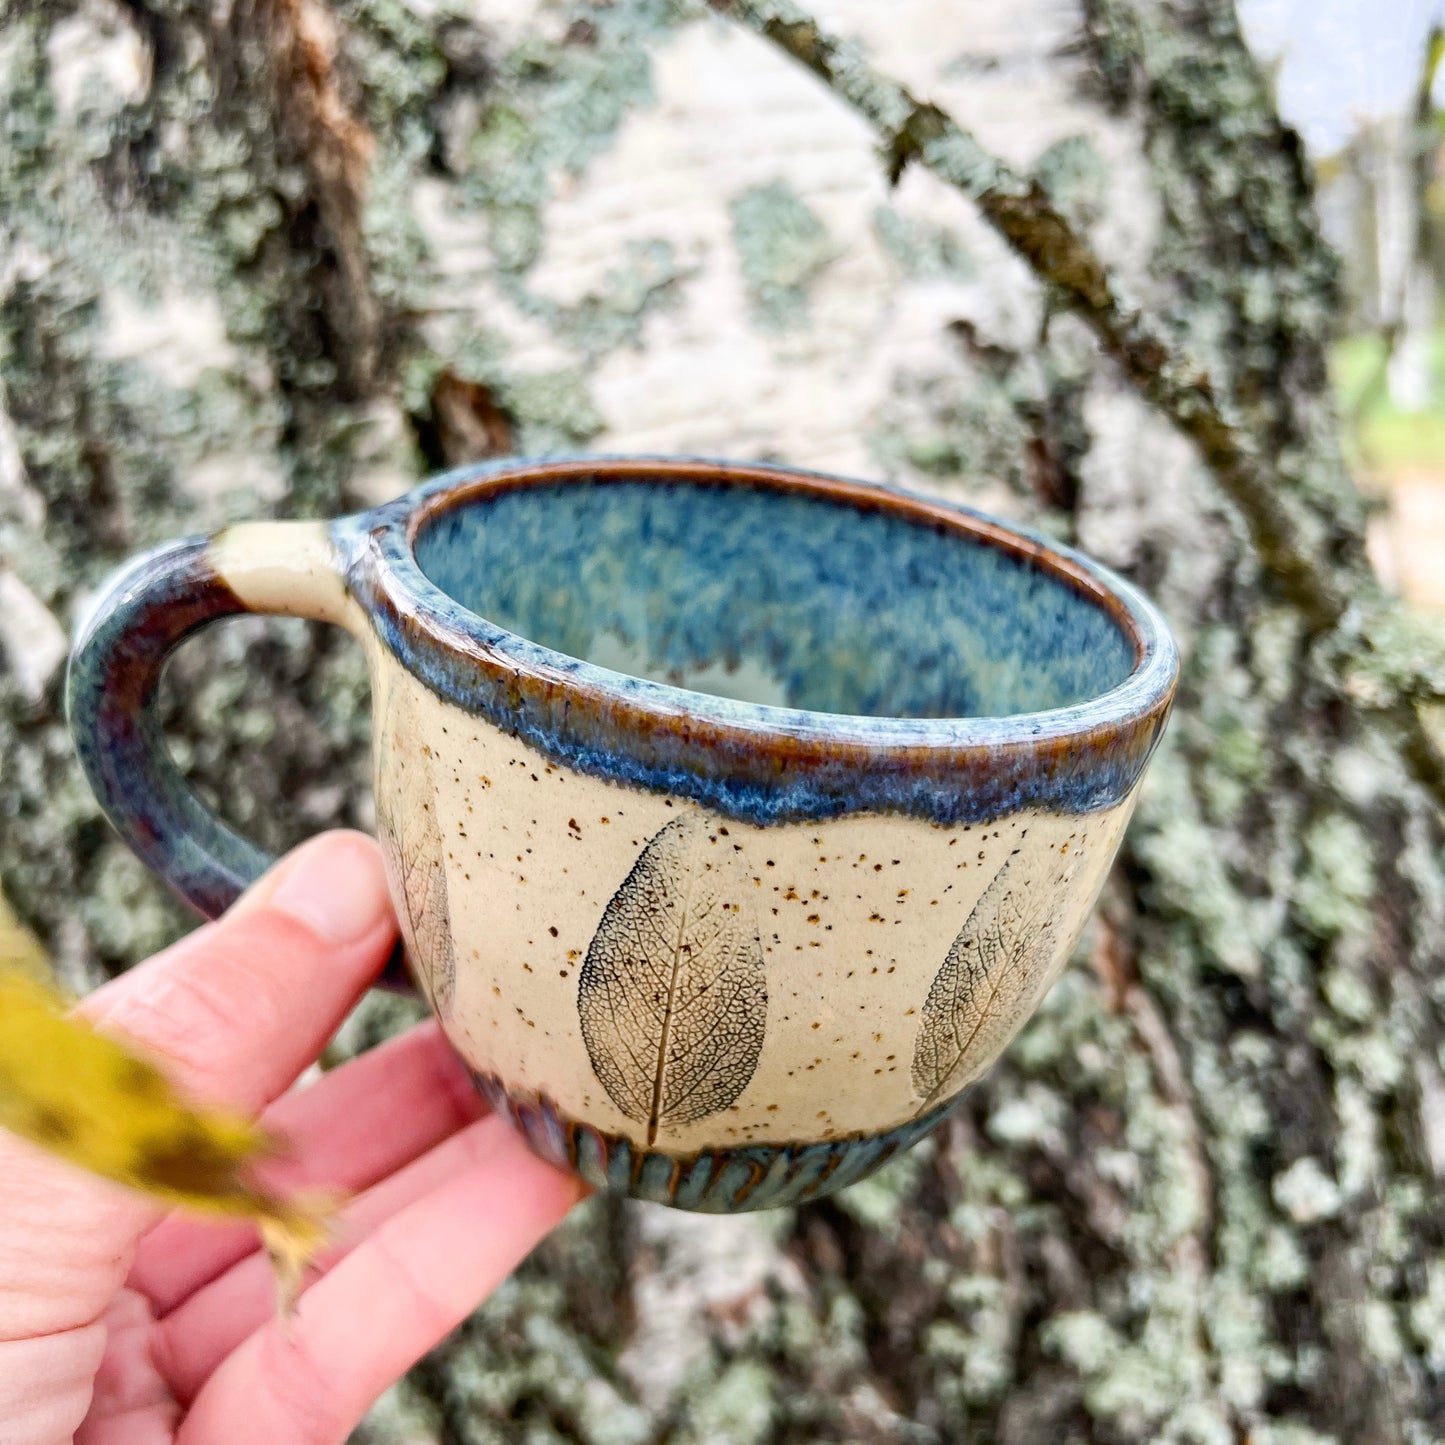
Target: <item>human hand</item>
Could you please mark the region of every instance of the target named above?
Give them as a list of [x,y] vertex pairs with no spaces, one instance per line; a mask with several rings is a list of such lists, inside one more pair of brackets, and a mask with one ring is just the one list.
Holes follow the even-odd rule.
[[287,1093],[385,963],[396,930],[378,850],[362,835],[340,833],[313,840],[279,864],[224,917],[91,995],[79,1008],[93,1023],[138,1045],[194,1100],[255,1112],[293,1147],[283,1185],[356,1194],[338,1218],[337,1238],[289,1323],[278,1320],[274,1279],[253,1227],[203,1224],[91,1177],[0,1131],[0,1438],[8,1445],[228,1445],[340,1445],[377,1395],[466,1317],[578,1200],[584,1186],[536,1158],[507,1124],[488,1114],[433,1020],[330,1072],[313,1085]]

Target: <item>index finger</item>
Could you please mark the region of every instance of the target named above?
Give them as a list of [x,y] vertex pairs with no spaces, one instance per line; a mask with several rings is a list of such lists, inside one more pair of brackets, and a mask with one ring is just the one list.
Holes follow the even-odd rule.
[[91,995],[79,1008],[97,1027],[123,1035],[153,1056],[178,1087],[195,1098],[255,1113],[285,1090],[317,1055],[382,967],[392,946],[396,926],[376,843],[360,833],[338,832],[315,838],[284,859],[226,915]]

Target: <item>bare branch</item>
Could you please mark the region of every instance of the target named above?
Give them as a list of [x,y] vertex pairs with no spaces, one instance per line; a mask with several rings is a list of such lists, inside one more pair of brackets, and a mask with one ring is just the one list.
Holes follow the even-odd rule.
[[1037,181],[1017,174],[982,148],[975,139],[938,106],[917,100],[904,86],[874,70],[857,47],[827,34],[791,0],[708,0],[715,11],[736,18],[803,63],[879,129],[893,180],[914,159],[969,196],[1003,237],[1092,329],[1138,391],[1195,442],[1217,481],[1244,516],[1260,558],[1283,594],[1302,612],[1314,632],[1325,632],[1341,619],[1368,570],[1342,563],[1335,533],[1305,501],[1280,484],[1248,430],[1209,375],[1162,326],[1122,296],[1098,256],[1055,207]]

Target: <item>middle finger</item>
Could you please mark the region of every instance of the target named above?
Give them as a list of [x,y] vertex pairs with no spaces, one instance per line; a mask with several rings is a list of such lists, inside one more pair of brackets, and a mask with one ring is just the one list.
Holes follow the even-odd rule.
[[[428,1021],[329,1072],[313,1084],[282,1096],[263,1114],[261,1122],[287,1145],[287,1160],[267,1172],[267,1180],[290,1192],[300,1188],[356,1192],[387,1176],[487,1111],[435,1022]],[[128,1282],[152,1301],[156,1314],[161,1317],[260,1246],[256,1229],[250,1224],[216,1224],[178,1212],[162,1220],[141,1240]]]
[[[188,1406],[223,1360],[247,1338],[276,1314],[275,1278],[267,1261],[258,1256],[243,1260],[193,1296],[158,1325],[152,1339],[151,1355],[177,1399]],[[514,1135],[510,1126],[493,1115],[463,1129],[356,1198],[340,1215],[336,1242],[316,1263],[322,1276],[338,1264],[390,1218],[452,1180],[485,1164]]]

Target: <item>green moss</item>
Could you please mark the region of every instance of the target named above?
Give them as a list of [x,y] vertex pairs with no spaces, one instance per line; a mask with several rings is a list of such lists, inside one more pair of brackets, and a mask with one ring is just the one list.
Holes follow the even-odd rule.
[[1417,1345],[1423,1350],[1430,1367],[1437,1376],[1445,1375],[1445,1254],[1436,1254],[1428,1263],[1425,1270],[1425,1291],[1410,1304],[1409,1323]]
[[937,373],[907,376],[873,419],[869,448],[887,473],[905,476],[910,472],[965,488],[1002,481],[1021,496],[1028,493],[1026,450],[1030,433],[1015,395],[999,376],[973,367],[953,367]]
[[1174,916],[1188,919],[1209,961],[1216,967],[1245,978],[1258,976],[1274,920],[1271,911],[1241,897],[1209,828],[1199,815],[1183,760],[1167,742],[1155,763],[1151,787],[1140,808],[1146,822],[1132,842],[1137,855],[1150,870],[1150,897],[1155,906]]
[[1167,1432],[1162,1438],[1184,1445],[1234,1445],[1238,1438],[1229,1410],[1216,1404],[1198,1401],[1185,1404],[1175,1411],[1168,1423]]
[[1083,1375],[1097,1374],[1118,1357],[1123,1347],[1123,1342],[1107,1320],[1094,1311],[1078,1310],[1055,1315],[1041,1328],[1040,1341],[1044,1348],[1058,1355]]
[[1084,1401],[1089,1413],[1099,1420],[1116,1423],[1129,1438],[1200,1440],[1198,1433],[1183,1433],[1182,1425],[1196,1432],[1203,1421],[1228,1419],[1203,1399],[1206,1361],[1196,1342],[1198,1294],[1186,1280],[1177,1278],[1154,1281],[1155,1296],[1142,1328],[1124,1339],[1098,1314],[1084,1310],[1055,1317],[1043,1326],[1041,1341],[1076,1368],[1085,1381]]
[[585,356],[594,360],[623,347],[642,349],[644,325],[651,316],[671,307],[678,299],[680,285],[692,270],[679,260],[670,242],[658,239],[627,244],[620,264],[608,271],[600,288],[571,306],[552,308],[548,313],[553,329],[571,341]]
[[1099,219],[1108,191],[1109,167],[1087,136],[1064,137],[1050,146],[1035,161],[1035,177],[1059,210],[1075,224],[1086,227]]
[[1305,864],[1297,886],[1295,904],[1303,924],[1320,937],[1327,938],[1367,929],[1370,921],[1369,906],[1374,895],[1375,879],[1374,847],[1368,835],[1358,822],[1339,812],[1325,817],[1312,824],[1305,838]]
[[601,430],[603,423],[590,398],[583,375],[576,370],[564,369],[555,371],[509,375],[499,385],[501,404],[518,425],[516,448],[520,454],[540,454],[583,444]]
[[734,244],[737,248],[744,281],[759,324],[771,329],[788,329],[806,320],[809,285],[836,253],[836,247],[821,221],[790,185],[780,181],[752,187],[734,197],[729,206]]
[[891,205],[880,205],[873,211],[872,222],[874,232],[887,255],[907,278],[924,280],[946,277],[964,280],[971,278],[976,268],[956,235],[946,228],[930,224],[908,216]]
[[1318,1160],[1307,1156],[1294,1162],[1290,1167],[1275,1178],[1272,1191],[1276,1203],[1298,1224],[1309,1224],[1334,1217],[1341,1207],[1342,1197],[1338,1184],[1324,1169]]
[[1322,1433],[1301,1423],[1283,1420],[1274,1422],[1262,1422],[1251,1430],[1251,1445],[1341,1445],[1339,1436]]
[[92,878],[90,895],[85,901],[83,915],[95,947],[105,956],[129,960],[147,957],[173,940],[177,928],[176,910],[158,896],[153,875],[124,845],[112,840],[102,853]]
[[699,1445],[715,1441],[727,1441],[731,1445],[759,1445],[770,1437],[776,1414],[776,1380],[766,1365],[758,1361],[740,1360],[729,1366],[690,1403],[679,1439]]
[[903,1156],[893,1161],[869,1178],[841,1192],[837,1197],[837,1207],[866,1227],[886,1235],[896,1235],[904,1209],[916,1191],[920,1175],[930,1167],[936,1151],[933,1141],[926,1139]]
[[1310,1268],[1308,1259],[1295,1234],[1277,1225],[1265,1231],[1251,1260],[1249,1270],[1250,1277],[1269,1293],[1287,1293],[1297,1289],[1305,1282]]
[[1398,696],[1415,694],[1445,697],[1445,618],[1400,607],[1388,607],[1373,611],[1364,619],[1358,637],[1344,632],[1337,641],[1342,654],[1333,659],[1349,696],[1355,702],[1374,707],[1387,708]]
[[460,150],[462,159],[457,180],[462,199],[490,215],[492,241],[500,266],[515,273],[525,272],[540,252],[540,215],[560,176],[580,174],[595,156],[608,147],[629,112],[652,101],[650,51],[692,8],[679,0],[626,0],[604,7],[573,1],[557,6],[549,24],[565,37],[555,40],[534,32],[495,60],[482,108]]
[[953,1316],[933,1324],[924,1337],[924,1353],[939,1366],[939,1386],[956,1391],[955,1406],[959,1414],[1002,1397],[1014,1377],[1012,1351],[1015,1344],[1014,1302],[1006,1282],[994,1275],[954,1273],[947,1283],[946,1302]]
[[402,0],[340,0],[335,9],[345,24],[342,66],[354,68],[362,88],[362,112],[369,129],[380,139],[385,150],[403,143],[425,124],[428,107],[447,79],[448,65],[437,26]]
[[1343,1018],[1353,1023],[1365,1023],[1375,1014],[1375,999],[1368,983],[1355,969],[1341,963],[1327,970],[1321,979],[1324,996],[1333,1010]]
[[404,1380],[385,1392],[372,1408],[363,1424],[350,1438],[350,1445],[442,1445],[444,1436],[440,1410],[408,1381]]
[[[516,427],[516,449],[532,453],[586,444],[603,424],[587,392],[586,372],[619,347],[639,345],[647,316],[670,303],[685,272],[665,241],[629,245],[597,291],[565,306],[531,290],[527,276],[544,251],[546,208],[561,177],[577,176],[610,144],[629,113],[651,103],[651,49],[696,7],[673,0],[624,0],[603,8],[577,0],[554,7],[537,27],[505,51],[463,11],[447,12],[431,27],[398,16],[388,0],[355,10],[368,38],[360,54],[370,108],[392,118],[376,128],[384,146],[373,172],[410,175],[439,158],[450,185],[450,203],[482,221],[501,287],[520,311],[537,318],[584,359],[582,368],[521,375],[508,365],[497,342],[473,324],[442,340],[434,330],[424,346],[413,337],[401,354],[405,406],[412,415],[427,414],[433,378],[444,368],[490,386]],[[405,187],[392,188],[400,209],[382,195],[368,205],[368,249],[383,293],[397,305],[430,304],[428,263],[408,213]],[[411,93],[388,82],[390,64],[406,70]]]
[[976,1243],[985,1242],[996,1225],[994,1211],[1001,1210],[1010,1215],[1023,1210],[1029,1201],[1029,1190],[1002,1158],[981,1151],[967,1150],[956,1153],[947,1163],[959,1186],[957,1199],[949,1208],[948,1223],[965,1238]]
[[376,158],[369,173],[362,218],[362,236],[370,268],[370,287],[378,302],[389,311],[402,311],[424,303],[427,282],[431,279],[426,245],[412,202],[411,193],[419,157],[407,151],[388,149]]
[[490,207],[488,212],[489,226],[488,237],[494,259],[502,271],[521,272],[531,267],[541,255],[544,239],[542,216],[537,206],[497,204]]

